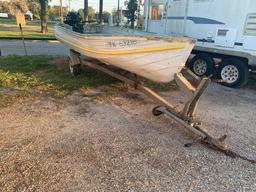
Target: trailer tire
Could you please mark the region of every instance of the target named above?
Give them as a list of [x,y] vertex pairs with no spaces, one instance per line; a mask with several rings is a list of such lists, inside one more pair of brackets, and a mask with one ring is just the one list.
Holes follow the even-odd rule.
[[200,53],[200,54],[195,55],[189,63],[188,66],[192,72],[193,71],[197,76],[208,76],[212,75],[214,68],[214,61],[212,57],[208,54],[204,53]]
[[221,62],[217,70],[217,78],[221,80],[226,81],[221,83],[222,84],[229,87],[236,88],[244,86],[248,81],[249,77],[249,72],[248,65],[243,61],[239,59],[235,58],[229,58],[231,59],[226,59]]
[[160,111],[157,109],[161,106],[156,106],[158,107],[154,107],[152,111],[152,112],[154,116],[159,116],[163,114],[164,113]]
[[81,74],[81,64],[73,65],[72,66],[72,62],[70,58],[69,60],[69,69],[71,74],[75,77]]

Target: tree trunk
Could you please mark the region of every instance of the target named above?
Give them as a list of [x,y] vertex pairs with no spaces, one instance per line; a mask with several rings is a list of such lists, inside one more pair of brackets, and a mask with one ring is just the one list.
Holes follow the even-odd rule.
[[135,25],[135,11],[132,12],[131,25],[131,29],[134,29]]
[[41,15],[40,13],[41,21],[41,33],[45,34],[48,33],[47,22],[47,0],[40,0],[41,10]]
[[99,11],[99,23],[102,24],[103,24],[103,0],[100,0]]
[[64,21],[63,16],[63,4],[62,0],[60,0],[60,21],[62,25]]
[[135,21],[133,19],[131,22],[131,29],[134,29]]
[[89,21],[88,14],[88,0],[84,0],[84,21],[87,22]]

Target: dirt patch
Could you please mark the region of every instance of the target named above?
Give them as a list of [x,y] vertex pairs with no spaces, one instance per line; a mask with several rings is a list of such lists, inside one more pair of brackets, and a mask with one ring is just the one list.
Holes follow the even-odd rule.
[[70,70],[69,69],[69,60],[68,56],[64,56],[60,57],[59,56],[53,57],[53,56],[49,59],[49,63],[58,67],[58,69]]

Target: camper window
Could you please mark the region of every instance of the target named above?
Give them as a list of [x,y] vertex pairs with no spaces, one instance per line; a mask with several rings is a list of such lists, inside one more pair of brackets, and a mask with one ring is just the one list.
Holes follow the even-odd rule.
[[153,20],[161,20],[163,11],[163,0],[152,0],[151,3],[151,10],[150,19]]
[[245,29],[245,35],[254,36],[256,36],[256,13],[252,13],[251,15],[250,13],[247,17]]

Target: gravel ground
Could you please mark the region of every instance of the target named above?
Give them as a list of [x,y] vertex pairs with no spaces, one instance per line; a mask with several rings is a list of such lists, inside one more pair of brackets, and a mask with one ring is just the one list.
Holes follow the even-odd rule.
[[[113,95],[109,97],[101,97],[101,90],[91,90],[86,93],[75,93],[62,100],[58,100],[50,98],[35,98],[17,102],[11,106],[0,110],[0,191],[127,191],[131,192],[142,191],[256,191],[256,165],[240,159],[234,159],[226,156],[201,144],[197,144],[189,148],[184,148],[184,144],[192,141],[192,136],[179,125],[163,117],[152,117],[151,110],[155,104],[137,91],[126,89],[119,95]],[[199,108],[198,115],[203,123],[211,133],[217,136],[228,134],[227,142],[233,150],[256,160],[256,132],[255,128],[256,120],[256,89],[253,83],[246,88],[234,90],[216,84],[212,84],[202,99]],[[162,93],[179,106],[187,99],[178,91]]]

